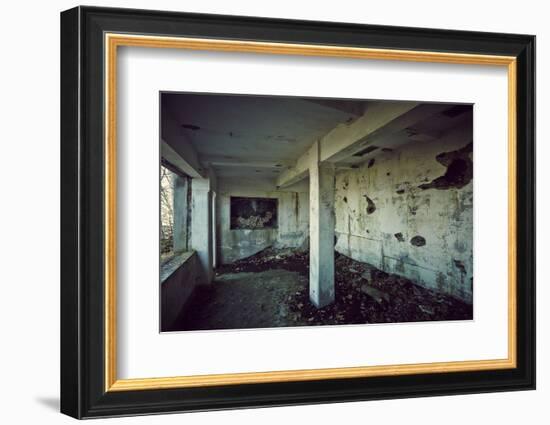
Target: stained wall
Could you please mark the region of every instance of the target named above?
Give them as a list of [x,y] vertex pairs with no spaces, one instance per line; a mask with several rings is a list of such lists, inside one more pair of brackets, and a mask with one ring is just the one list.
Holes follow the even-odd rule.
[[472,132],[471,121],[432,141],[412,142],[392,150],[379,148],[360,168],[337,172],[335,194],[336,233],[337,237],[336,250],[356,260],[370,263],[385,271],[407,277],[426,287],[436,289],[469,302],[473,299],[473,173]]
[[[309,196],[307,180],[284,191],[273,190],[273,183],[264,184],[260,181],[249,181],[242,179],[235,180],[220,178],[218,191],[216,196],[217,236],[217,252],[220,263],[225,264],[253,255],[271,246],[279,248],[306,248],[309,232]],[[235,229],[231,229],[230,197],[276,198],[278,203],[277,220],[277,228]]]

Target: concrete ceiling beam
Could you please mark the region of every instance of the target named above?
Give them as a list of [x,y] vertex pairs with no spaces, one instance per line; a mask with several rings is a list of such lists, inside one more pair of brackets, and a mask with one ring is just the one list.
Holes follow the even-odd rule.
[[205,164],[207,163],[213,166],[226,167],[238,167],[261,168],[265,168],[282,169],[287,168],[293,165],[292,161],[271,160],[273,161],[257,158],[240,158],[219,156],[221,157],[210,156],[207,161],[201,161]]
[[[346,158],[368,147],[370,141],[374,135],[393,131],[397,126],[391,125],[418,106],[418,102],[377,102],[369,106],[366,113],[350,124],[340,124],[326,134],[320,141],[320,162],[336,162]],[[404,128],[410,124],[398,124]]]
[[[418,106],[418,102],[377,102],[369,105],[364,114],[352,122],[340,124],[331,130],[318,141],[319,147],[319,162],[335,162],[352,155],[364,148],[368,145],[369,136],[382,129],[395,120]],[[296,162],[293,166],[281,174],[277,180],[277,186],[282,188],[295,183],[307,176],[311,160],[311,147]]]
[[317,155],[317,142],[315,142],[303,155],[299,157],[295,164],[281,173],[277,179],[276,184],[277,188],[284,188],[292,185],[298,182],[308,176],[311,162]]
[[406,130],[411,141],[420,140],[419,134],[428,137],[437,137],[441,135],[438,132],[413,128],[416,124],[450,108],[449,104],[433,103],[431,104],[424,104],[414,107],[400,115],[383,126],[370,133],[356,149],[343,150],[336,155],[329,159],[324,159],[333,162],[340,161],[351,155],[354,155],[369,146],[386,147],[385,141],[391,141],[395,135]]
[[206,168],[202,165],[189,137],[181,126],[174,120],[170,114],[165,113],[162,120],[161,127],[161,155],[164,159],[184,173],[194,178],[203,178],[207,177]]

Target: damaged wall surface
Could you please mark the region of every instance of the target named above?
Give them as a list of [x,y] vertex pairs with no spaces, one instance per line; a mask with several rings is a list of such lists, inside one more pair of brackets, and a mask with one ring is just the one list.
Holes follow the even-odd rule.
[[356,260],[369,263],[387,272],[405,276],[426,287],[450,294],[471,303],[473,296],[473,263],[472,250],[473,228],[473,201],[472,122],[468,122],[433,141],[425,141],[407,144],[397,149],[380,149],[372,152],[372,158],[356,169],[339,171],[336,177],[335,208],[336,218],[337,251]]
[[231,196],[230,199],[231,229],[249,229],[254,230],[264,228],[277,228],[277,198],[271,198],[239,197]]
[[[272,191],[264,190],[261,186],[255,189],[253,184],[247,184],[243,180],[234,185],[229,181],[220,181],[220,187],[217,198],[217,218],[218,252],[221,264],[227,264],[251,256],[268,247],[273,246],[280,248],[301,248],[307,242],[309,234],[309,195],[306,184],[287,191]],[[231,197],[270,198],[276,199],[278,204],[277,219],[277,228],[231,229]]]

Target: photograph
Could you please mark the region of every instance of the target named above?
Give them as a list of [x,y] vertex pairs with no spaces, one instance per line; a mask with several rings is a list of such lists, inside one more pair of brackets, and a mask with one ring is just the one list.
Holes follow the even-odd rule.
[[474,104],[378,99],[349,99],[181,92],[162,91],[160,95],[159,174],[160,332],[342,325],[473,320],[474,287],[473,262],[474,156]]

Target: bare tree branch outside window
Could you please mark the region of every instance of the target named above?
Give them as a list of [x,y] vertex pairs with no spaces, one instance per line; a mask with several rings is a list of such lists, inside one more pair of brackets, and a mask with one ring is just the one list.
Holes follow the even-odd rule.
[[167,258],[173,255],[174,216],[173,195],[173,186],[176,175],[163,166],[161,166],[160,175],[160,200],[161,208],[160,213],[161,217],[160,242],[161,258]]

